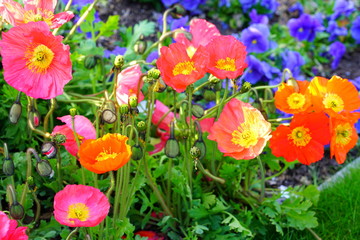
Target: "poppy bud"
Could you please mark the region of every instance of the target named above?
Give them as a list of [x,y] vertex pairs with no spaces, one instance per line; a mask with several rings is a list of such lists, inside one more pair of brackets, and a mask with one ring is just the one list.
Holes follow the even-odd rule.
[[125,60],[124,62],[124,57],[121,55],[119,55],[115,57],[114,63],[114,67],[118,69],[121,69],[124,64]]
[[211,102],[209,101],[214,101],[216,99],[216,95],[215,92],[209,89],[206,89],[204,92],[204,98],[205,100]]
[[179,155],[180,150],[179,147],[178,141],[174,138],[171,138],[167,140],[165,147],[165,155],[170,158],[174,158]]
[[129,108],[128,104],[122,104],[120,107],[120,113],[123,115],[128,113],[129,112]]
[[138,104],[138,100],[137,96],[133,95],[131,96],[130,96],[128,100],[129,104],[132,108],[136,108]]
[[148,77],[156,80],[157,79],[159,79],[161,73],[159,69],[153,68],[149,70],[147,75]]
[[21,115],[22,111],[22,107],[19,101],[15,101],[11,107],[9,114],[9,119],[12,124],[16,124],[18,121]]
[[180,4],[176,4],[172,7],[174,7],[174,13],[176,15],[172,17],[179,18],[185,14],[186,12],[185,8]]
[[191,112],[192,110],[192,115],[196,117],[197,118],[201,118],[204,114],[204,110],[201,106],[197,104],[193,104],[192,107]]
[[38,111],[34,108],[32,108],[29,113],[29,116],[28,116],[34,128],[35,126],[35,128],[38,127],[40,124],[40,115]]
[[146,51],[147,45],[146,41],[140,40],[139,40],[135,43],[134,48],[134,52],[140,55],[144,53]]
[[146,123],[143,121],[139,121],[137,124],[137,126],[140,132],[141,131],[145,131],[146,129]]
[[132,149],[132,154],[131,158],[134,160],[140,160],[143,156],[143,152],[142,147],[138,144],[136,144],[132,146],[131,151]]
[[115,122],[117,118],[116,114],[115,105],[113,102],[113,101],[108,100],[106,103],[105,109],[102,112],[102,120],[107,123],[111,124]]
[[53,141],[57,144],[61,144],[66,142],[66,136],[62,134],[58,133],[56,133],[53,137]]
[[156,81],[154,88],[154,92],[155,91],[159,93],[164,92],[166,90],[167,86],[161,77]]
[[38,161],[36,165],[36,169],[39,175],[44,177],[52,175],[53,171],[51,166],[49,162],[46,160],[41,160],[39,161]]
[[287,85],[291,86],[293,87],[295,92],[298,93],[299,93],[300,89],[298,84],[296,80],[292,77],[290,77],[287,81]]
[[247,82],[244,82],[240,90],[240,93],[245,93],[249,91],[250,91],[251,87],[251,83]]
[[84,60],[84,65],[86,69],[91,69],[95,67],[97,63],[97,58],[99,57],[92,55],[88,55],[90,56],[86,56]]
[[195,147],[197,147],[199,149],[200,153],[199,157],[197,158],[200,160],[201,160],[205,157],[206,153],[206,146],[203,140],[201,139],[199,139],[195,141],[194,146]]
[[15,201],[11,204],[10,209],[10,214],[13,219],[18,220],[23,218],[24,216],[24,209],[22,205],[16,201]]
[[199,158],[201,154],[201,152],[199,148],[195,146],[193,146],[190,150],[190,154],[193,159],[199,159]]
[[56,154],[57,154],[57,150],[56,146],[54,142],[44,142],[42,145],[41,150],[42,154],[46,155],[49,159],[55,158]]
[[222,89],[222,83],[220,82],[216,82],[218,83],[214,84],[214,87],[213,87],[215,91],[221,91]]
[[3,168],[3,173],[7,176],[12,176],[14,173],[14,164],[11,158],[5,158],[4,160],[2,170]]
[[211,74],[208,79],[208,81],[212,84],[216,84],[220,82],[221,80],[213,75]]

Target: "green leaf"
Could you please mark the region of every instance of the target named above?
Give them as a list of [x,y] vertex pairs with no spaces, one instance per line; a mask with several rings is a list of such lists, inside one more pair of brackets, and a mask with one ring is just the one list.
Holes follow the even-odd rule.
[[102,36],[109,37],[113,35],[115,30],[119,28],[119,19],[120,19],[119,15],[112,15],[114,16],[109,16],[109,17],[106,22],[107,23],[102,24],[100,31],[97,37]]
[[212,204],[213,206],[216,202],[216,196],[213,194],[209,193],[205,193],[202,195],[202,199],[203,205],[206,209],[209,209]]
[[287,217],[288,221],[290,227],[292,227],[296,228],[300,230],[304,230],[306,228],[314,228],[318,226],[317,218],[313,215],[315,215],[315,212],[312,211],[299,213],[295,211],[290,211],[292,212],[287,213]]
[[102,56],[103,54],[104,49],[99,47],[96,47],[96,43],[92,40],[91,39],[87,39],[82,41],[81,40],[79,48],[76,50],[80,53],[84,55],[90,55],[88,54],[94,55],[98,55]]
[[246,237],[247,236],[252,236],[252,234],[250,230],[242,226],[238,219],[234,216],[231,214],[227,212],[224,212],[229,215],[227,218],[222,221],[222,224],[227,224],[230,228],[230,229],[240,233],[244,233]]
[[303,191],[298,193],[300,195],[304,197],[309,200],[316,206],[319,200],[320,195],[320,191],[318,190],[316,186],[312,185],[308,185]]

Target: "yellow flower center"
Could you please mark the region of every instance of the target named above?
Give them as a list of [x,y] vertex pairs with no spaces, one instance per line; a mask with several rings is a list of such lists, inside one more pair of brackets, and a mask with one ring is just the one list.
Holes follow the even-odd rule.
[[231,141],[236,145],[246,148],[248,148],[255,145],[258,141],[258,133],[252,129],[249,123],[243,122],[238,128],[238,129],[233,131],[232,133],[232,137]]
[[115,158],[118,154],[119,153],[112,153],[111,151],[111,147],[109,151],[105,149],[103,149],[103,151],[99,153],[95,160],[98,161],[104,161],[106,160]]
[[304,106],[306,100],[304,95],[299,93],[293,93],[287,98],[287,102],[291,110],[292,109],[299,109]]
[[190,75],[193,71],[196,71],[196,69],[193,61],[184,61],[186,62],[181,62],[177,64],[176,65],[173,70],[173,75],[176,76],[180,74],[186,75]]
[[89,212],[89,208],[83,203],[76,203],[70,205],[68,211],[68,219],[77,219],[81,221],[86,221],[89,217],[90,213]]
[[47,23],[49,26],[52,25],[52,20],[54,17],[54,13],[48,10],[44,10],[40,8],[38,8],[37,11],[31,10],[25,11],[23,18],[23,21],[24,23],[33,22],[43,21]]
[[346,145],[351,141],[352,129],[349,123],[348,123],[341,125],[342,124],[337,125],[337,126],[335,129],[336,135],[336,139],[335,137],[336,144],[342,145]]
[[324,107],[328,109],[331,109],[336,112],[340,112],[340,111],[344,110],[344,102],[340,96],[334,93],[327,93],[324,98],[323,101]]
[[299,32],[303,32],[305,30],[303,28],[299,28],[298,30]]
[[230,71],[234,71],[236,70],[235,59],[234,59],[227,57],[225,58],[227,59],[220,59],[216,62],[216,66],[215,67],[222,70]]
[[310,130],[307,128],[300,126],[301,127],[297,127],[292,130],[291,134],[288,135],[288,138],[293,141],[294,144],[299,147],[303,147],[307,145],[310,141],[311,140],[311,136],[309,133]]
[[252,40],[251,44],[252,43],[253,44],[257,44],[257,40],[256,39]]
[[28,50],[25,55],[25,57],[27,60],[27,67],[32,71],[38,73],[45,73],[52,62],[54,57],[54,55],[53,51],[46,46],[42,44],[39,45],[33,49]]

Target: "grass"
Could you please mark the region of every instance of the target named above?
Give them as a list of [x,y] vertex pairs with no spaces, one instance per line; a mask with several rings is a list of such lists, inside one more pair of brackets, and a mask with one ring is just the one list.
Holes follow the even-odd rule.
[[[360,239],[360,167],[358,164],[357,167],[352,168],[343,177],[339,178],[337,182],[321,191],[319,202],[315,209],[319,224],[317,228],[313,229],[316,234],[323,240],[356,240]],[[308,230],[301,231],[289,230],[282,236],[275,234],[266,239],[283,239],[287,240],[294,239],[299,240],[316,239]]]

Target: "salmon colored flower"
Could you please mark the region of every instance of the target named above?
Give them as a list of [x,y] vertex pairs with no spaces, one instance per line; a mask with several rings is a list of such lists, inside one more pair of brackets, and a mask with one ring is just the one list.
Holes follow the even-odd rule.
[[29,238],[26,234],[27,227],[17,227],[17,223],[18,224],[16,220],[9,219],[9,218],[4,212],[0,211],[0,239],[3,240],[26,240]]
[[67,185],[64,189],[56,193],[54,200],[54,217],[60,224],[65,225],[71,227],[92,227],[96,226],[105,219],[109,212],[110,206],[108,198],[98,189],[90,186],[80,185]]
[[245,62],[246,56],[246,49],[245,45],[232,36],[225,36],[221,35],[223,36],[218,36],[212,39],[210,43],[205,47],[209,53],[209,63],[207,68],[208,72],[212,74],[219,79],[223,79],[227,78],[231,79],[235,79],[243,74],[244,69],[247,67],[247,63]]
[[78,153],[80,164],[90,171],[99,174],[104,173],[110,171],[119,169],[129,161],[132,153],[130,145],[127,144],[128,137],[118,134],[112,134],[108,133],[101,138],[94,140],[85,140],[81,145]]
[[226,104],[222,112],[218,121],[214,123],[213,127],[210,129],[210,133],[208,139],[217,141],[219,150],[224,153],[225,156],[230,156],[238,160],[243,159],[248,160],[257,157],[262,151],[270,137],[271,129],[271,124],[265,120],[260,111],[248,104],[237,99],[233,99]]
[[118,82],[116,92],[116,98],[119,105],[124,104],[128,104],[128,98],[131,96],[136,96],[139,102],[143,100],[144,96],[141,90],[143,83],[141,79],[142,74],[140,65],[136,64],[136,65],[131,66],[123,70],[122,70],[120,74],[118,74]]
[[191,42],[187,37],[186,39],[185,34],[181,33],[176,35],[175,38],[176,42],[184,44],[187,48],[188,53],[189,52],[195,52],[198,47],[201,46],[207,47],[206,46],[214,37],[219,36],[221,35],[219,31],[215,25],[203,19],[194,19],[190,21],[190,33],[192,37]]
[[324,145],[328,144],[330,139],[329,118],[323,113],[303,113],[299,114],[295,114],[289,126],[281,125],[272,133],[273,136],[270,140],[270,147],[272,150],[272,154],[277,157],[284,157],[286,161],[291,162],[297,160],[299,160],[302,164],[309,165],[320,160],[324,154]]
[[325,78],[319,77],[313,78],[309,85],[309,90],[312,97],[312,102],[316,111],[323,111],[335,118],[337,114],[346,111],[352,111],[356,110],[360,108],[360,97],[358,92],[353,84],[349,81],[340,77],[335,75],[329,80]]
[[55,36],[49,31],[49,27],[43,22],[32,22],[10,29],[9,31],[2,34],[3,40],[0,41],[0,49],[3,60],[2,62],[4,70],[4,78],[7,83],[16,89],[23,92],[27,95],[34,98],[50,99],[62,94],[64,86],[72,79],[72,66],[70,58],[69,46],[62,44],[62,36]]
[[[55,136],[56,134],[60,134],[65,135],[66,141],[62,144],[65,148],[71,155],[76,156],[78,151],[78,146],[74,134],[72,124],[72,117],[69,115],[67,115],[62,117],[58,117],[59,120],[65,123],[65,125],[61,125],[57,126],[53,129],[52,136]],[[83,140],[90,139],[96,139],[96,131],[93,125],[90,120],[85,117],[77,114],[74,118],[74,122],[75,130],[80,141],[80,144]]]
[[205,75],[206,71],[205,69],[208,62],[208,55],[204,47],[200,46],[195,52],[187,52],[187,47],[180,43],[174,43],[167,47],[162,47],[160,51],[161,51],[161,55],[157,62],[157,66],[165,83],[173,88],[178,92],[183,92],[187,86],[195,82],[200,79]]
[[0,14],[6,22],[14,26],[18,26],[30,22],[34,22],[43,21],[48,24],[51,29],[59,28],[65,23],[69,21],[74,17],[73,13],[69,11],[56,14],[54,14],[54,10],[56,6],[57,2],[56,0],[24,0],[24,8],[19,3],[12,0],[0,0]]
[[360,117],[360,113],[353,113],[343,112],[336,118],[331,117],[330,122],[331,139],[330,144],[330,153],[331,157],[335,157],[336,161],[340,164],[345,163],[347,153],[356,145],[358,139],[358,135],[356,129],[354,125]]
[[287,113],[294,114],[305,112],[311,105],[311,99],[310,95],[308,91],[308,86],[310,82],[306,81],[296,81],[295,86],[291,85],[287,83],[282,83],[275,94],[275,106],[280,110]]

